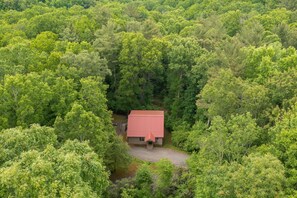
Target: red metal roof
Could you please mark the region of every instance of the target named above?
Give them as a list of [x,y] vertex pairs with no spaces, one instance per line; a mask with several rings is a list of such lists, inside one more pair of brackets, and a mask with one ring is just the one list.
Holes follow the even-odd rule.
[[148,141],[150,141],[155,142],[155,138],[153,134],[151,132],[147,134],[145,138],[146,143]]
[[132,110],[128,117],[127,136],[128,137],[145,137],[150,133],[155,137],[164,137],[164,111],[144,110]]

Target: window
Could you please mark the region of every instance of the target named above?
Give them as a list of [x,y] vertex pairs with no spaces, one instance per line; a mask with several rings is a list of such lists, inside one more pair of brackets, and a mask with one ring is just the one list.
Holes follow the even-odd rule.
[[140,137],[139,139],[140,141],[144,141],[146,139],[144,137]]

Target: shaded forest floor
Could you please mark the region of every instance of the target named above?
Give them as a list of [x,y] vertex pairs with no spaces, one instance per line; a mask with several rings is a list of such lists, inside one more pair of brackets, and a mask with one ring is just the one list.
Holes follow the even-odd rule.
[[115,172],[110,175],[110,179],[113,183],[114,182],[117,180],[130,177],[134,177],[134,176],[138,169],[144,162],[138,159],[134,158],[130,164],[127,168],[123,169],[116,170]]

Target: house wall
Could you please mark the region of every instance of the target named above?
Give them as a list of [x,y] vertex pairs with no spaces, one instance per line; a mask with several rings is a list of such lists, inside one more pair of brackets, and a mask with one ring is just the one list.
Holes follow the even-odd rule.
[[163,145],[163,138],[156,138],[156,140],[155,144],[159,145]]
[[135,144],[142,145],[146,145],[146,142],[144,141],[140,141],[140,138],[138,137],[128,137],[127,140],[129,144]]
[[[144,141],[141,141],[140,138],[141,137],[129,137],[128,136],[127,141],[129,144],[145,145],[148,144]],[[163,143],[163,138],[156,138],[156,142],[153,144],[158,145],[162,145]],[[144,140],[144,138],[142,139]]]

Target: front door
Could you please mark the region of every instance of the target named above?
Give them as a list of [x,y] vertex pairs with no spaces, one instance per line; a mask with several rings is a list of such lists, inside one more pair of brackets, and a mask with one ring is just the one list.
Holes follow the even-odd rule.
[[151,141],[147,141],[147,149],[150,149],[148,150],[153,149],[153,142]]

